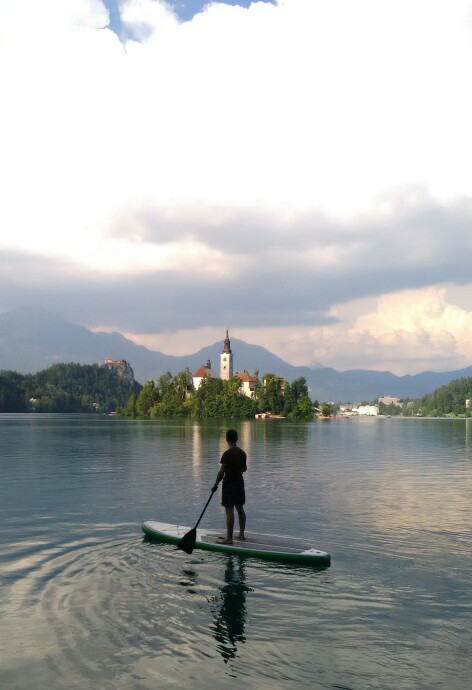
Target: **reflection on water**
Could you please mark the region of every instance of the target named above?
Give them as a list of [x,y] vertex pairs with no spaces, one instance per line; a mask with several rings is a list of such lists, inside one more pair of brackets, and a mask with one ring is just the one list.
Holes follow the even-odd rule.
[[[216,649],[226,663],[237,656],[238,646],[245,643],[246,603],[246,596],[250,589],[247,585],[244,559],[236,556],[222,556],[221,560],[226,560],[223,576],[223,583],[216,586],[216,593],[207,599],[211,607],[212,615],[209,628],[216,642]],[[198,566],[205,562],[203,557],[185,565],[182,571],[182,575],[178,583],[185,589],[188,594],[198,595],[200,591],[205,589]],[[157,546],[157,542],[150,542]]]
[[[0,688],[64,690],[150,690],[170,688],[226,688],[235,682],[247,688],[375,688],[379,690],[465,690],[472,674],[470,579],[471,566],[472,420],[354,420],[307,424],[284,421],[244,422],[238,428],[241,444],[248,451],[247,504],[249,530],[305,537],[332,553],[332,568],[322,571],[213,553],[186,555],[170,545],[151,543],[141,537],[140,521],[154,518],[190,526],[196,522],[214,480],[227,423],[159,420],[151,423],[92,416],[0,415],[1,472],[0,495]],[[218,501],[212,501],[203,520],[206,526],[224,525],[224,515]]]
[[245,581],[245,570],[244,561],[238,557],[230,557],[227,562],[224,574],[224,585],[220,587],[220,591],[216,599],[215,619],[212,627],[218,650],[226,663],[237,655],[238,644],[244,644],[245,640],[246,604],[246,595],[249,590]]

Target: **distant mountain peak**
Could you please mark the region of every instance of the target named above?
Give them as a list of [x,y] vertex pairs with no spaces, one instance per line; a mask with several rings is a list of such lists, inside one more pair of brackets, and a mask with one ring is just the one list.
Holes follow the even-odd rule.
[[315,360],[312,360],[307,366],[311,369],[323,369],[327,367],[323,364]]
[[[209,359],[213,362],[215,371],[219,371],[220,356],[223,346],[223,339],[192,354],[181,356],[168,355],[137,345],[118,332],[111,333],[93,332],[82,326],[70,323],[42,308],[26,306],[0,315],[0,370],[12,370],[23,374],[36,372],[49,367],[55,362],[90,364],[103,364],[106,357],[116,360],[126,360],[132,367],[136,380],[142,383],[157,378],[167,371],[175,374],[188,368],[194,372]],[[430,372],[399,377],[391,373],[368,370],[354,370],[342,372],[326,367],[315,361],[306,367],[298,367],[290,364],[261,346],[250,344],[236,338],[230,338],[234,361],[234,371],[263,374],[272,373],[282,376],[289,381],[302,377],[306,379],[312,399],[323,401],[346,402],[372,401],[386,395],[415,398],[422,396],[453,380],[472,376],[472,367],[459,371],[436,373]]]

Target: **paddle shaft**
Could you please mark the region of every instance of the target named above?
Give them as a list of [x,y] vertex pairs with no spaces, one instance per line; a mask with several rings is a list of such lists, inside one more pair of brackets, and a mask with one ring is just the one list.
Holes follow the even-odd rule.
[[212,498],[214,493],[215,493],[216,489],[214,491],[213,489],[208,500],[205,505],[199,518],[194,528],[196,530]]
[[179,549],[184,550],[187,554],[191,554],[194,548],[196,539],[197,532],[197,528],[205,512],[212,497],[217,488],[213,489],[209,498],[205,505],[201,514],[195,526],[188,532],[184,535],[177,545]]

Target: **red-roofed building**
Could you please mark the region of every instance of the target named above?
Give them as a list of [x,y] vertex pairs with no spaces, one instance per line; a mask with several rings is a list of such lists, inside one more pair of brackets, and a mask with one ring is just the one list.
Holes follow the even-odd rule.
[[209,359],[206,365],[201,366],[192,376],[193,380],[194,387],[197,391],[204,377],[213,378],[217,378],[211,368],[211,363]]
[[258,382],[258,379],[251,375],[247,371],[235,373],[235,376],[239,379],[240,383],[240,390],[246,397],[253,398],[255,397],[255,387]]

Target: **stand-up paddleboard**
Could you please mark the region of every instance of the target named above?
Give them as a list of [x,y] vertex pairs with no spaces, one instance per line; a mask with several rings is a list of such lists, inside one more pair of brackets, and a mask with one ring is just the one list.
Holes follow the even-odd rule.
[[[221,532],[202,528],[197,530],[195,548],[225,553],[280,561],[302,563],[318,566],[329,566],[331,559],[329,553],[314,548],[306,542],[295,538],[249,533],[244,541],[239,541],[235,538],[232,545],[221,544],[217,539],[221,536]],[[177,544],[191,528],[154,521],[145,521],[142,525],[143,532],[149,537],[162,542]]]

